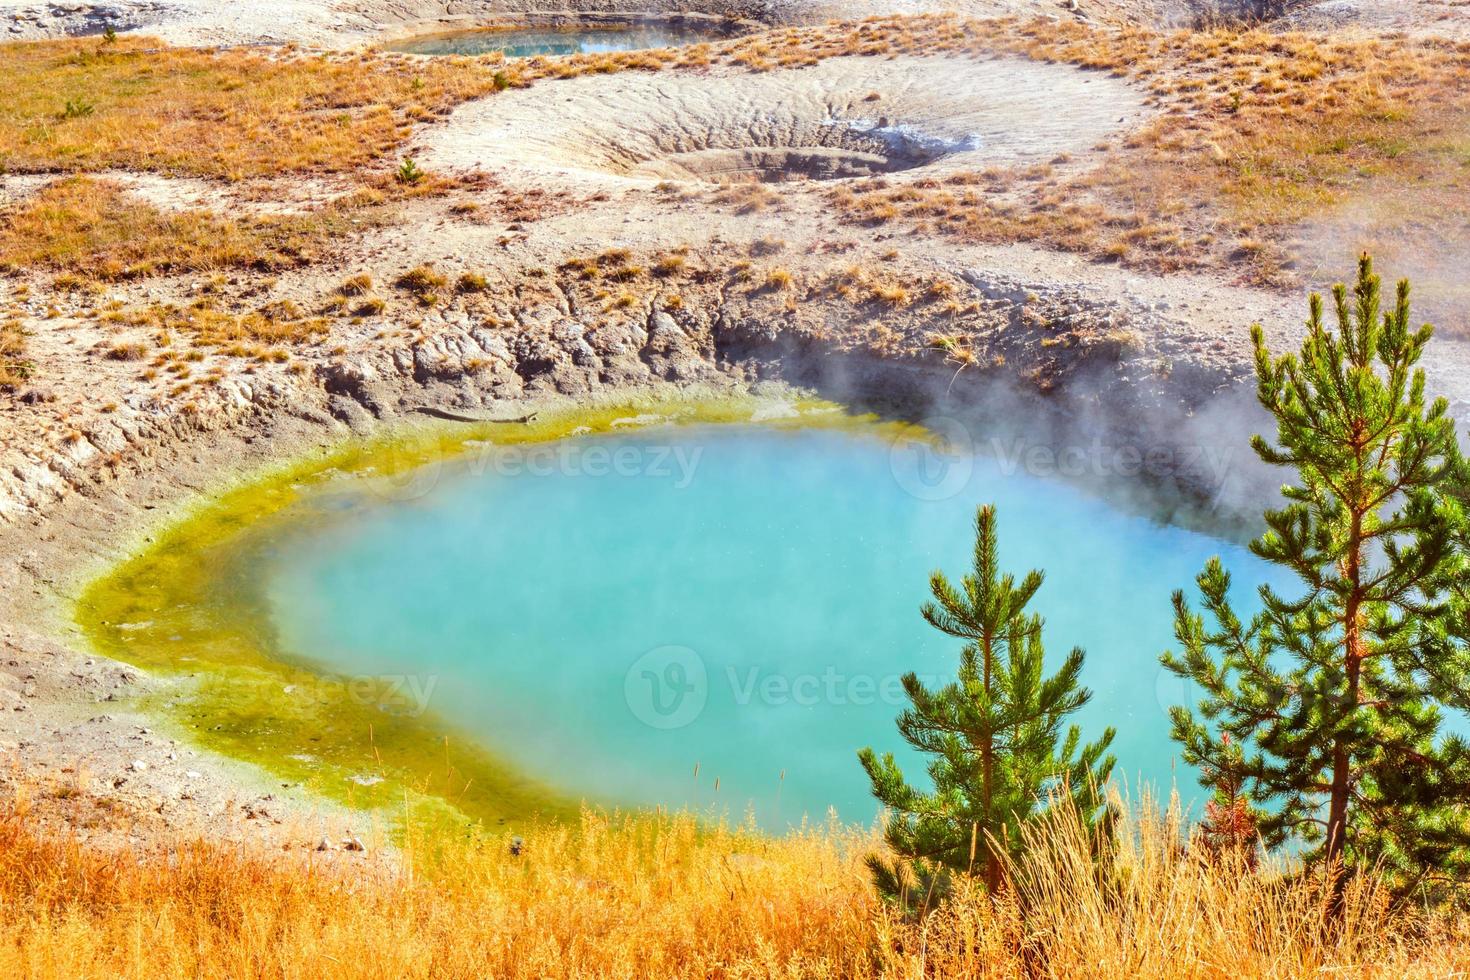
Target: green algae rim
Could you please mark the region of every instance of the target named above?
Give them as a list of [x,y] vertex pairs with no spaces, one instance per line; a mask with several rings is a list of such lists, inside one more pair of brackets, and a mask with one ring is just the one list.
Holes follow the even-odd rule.
[[383,678],[357,678],[321,672],[279,646],[257,583],[250,577],[251,558],[277,534],[289,534],[310,503],[346,486],[368,491],[361,499],[386,505],[426,493],[439,466],[484,445],[530,444],[666,424],[752,424],[798,428],[839,428],[888,440],[926,438],[923,429],[848,412],[834,403],[811,400],[788,402],[729,397],[716,399],[627,401],[607,406],[546,411],[526,423],[437,423],[377,440],[347,444],[322,457],[297,463],[207,498],[193,513],[155,535],[145,547],[89,583],[78,598],[73,616],[97,653],[137,666],[171,682],[142,703],[186,740],[248,762],[342,804],[412,819],[493,826],[574,816],[581,804],[483,748],[435,716],[408,710],[404,692]]

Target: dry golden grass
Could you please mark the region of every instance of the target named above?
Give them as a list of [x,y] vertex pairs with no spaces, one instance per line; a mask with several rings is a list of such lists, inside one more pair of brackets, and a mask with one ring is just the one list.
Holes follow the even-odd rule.
[[359,167],[392,152],[407,136],[412,122],[433,117],[460,101],[495,90],[492,74],[449,61],[410,62],[377,56],[313,55],[277,49],[267,53],[240,49],[216,51],[170,48],[153,39],[128,37],[106,45],[95,38],[0,45],[0,76],[6,80],[6,98],[0,102],[0,171],[130,169],[234,178],[307,170],[340,171]]
[[1116,836],[1094,857],[1093,843],[1074,815],[1061,809],[1025,833],[1029,851],[1008,873],[1013,888],[994,904],[966,886],[919,929],[909,924],[901,949],[923,949],[924,969],[890,959],[892,976],[990,976],[1208,978],[1332,976],[1439,977],[1458,974],[1470,966],[1470,946],[1461,919],[1435,917],[1394,903],[1370,874],[1350,880],[1343,923],[1335,929],[1326,918],[1329,893],[1323,880],[1284,865],[1253,871],[1237,855],[1206,862],[1193,857],[1176,808],[1162,815],[1146,801],[1139,808],[1121,807]]
[[711,193],[710,200],[715,204],[732,207],[737,214],[759,213],[773,207],[779,207],[781,199],[778,195],[763,184],[749,181],[738,181],[730,183]]
[[671,277],[682,273],[687,265],[687,257],[682,254],[668,254],[659,257],[653,267],[654,274],[663,277]]
[[[156,304],[112,310],[101,315],[104,321],[115,326],[150,330],[159,341],[158,346],[167,349],[175,336],[187,338],[197,347],[186,352],[165,351],[153,366],[169,365],[175,375],[188,368],[186,362],[200,359],[200,348],[218,348],[220,353],[263,361],[284,359],[285,352],[259,345],[300,345],[322,341],[329,334],[329,325],[324,317],[306,315],[294,302],[286,301],[243,312],[231,312],[217,309],[213,299],[205,297],[187,306]],[[113,353],[118,350],[131,351],[140,344],[132,342],[111,348],[106,356],[115,360],[134,360],[138,358]]]
[[[1193,179],[1213,183],[1245,215],[1279,223],[1339,197],[1352,183],[1383,167],[1422,167],[1443,174],[1464,156],[1468,50],[1428,41],[1330,38],[1251,31],[1161,32],[1051,20],[966,21],[949,15],[889,18],[767,31],[712,45],[506,62],[497,57],[410,60],[381,54],[315,56],[297,52],[203,51],[169,48],[149,39],[125,39],[109,46],[92,39],[0,45],[0,69],[11,82],[10,97],[0,109],[0,167],[13,170],[127,168],[238,177],[290,171],[354,169],[391,156],[415,121],[433,118],[463,100],[546,78],[724,64],[763,70],[776,64],[805,65],[830,57],[1007,52],[1131,76],[1146,86],[1165,112],[1162,120],[1131,143],[1168,170],[1170,200]],[[1114,189],[1124,197],[1129,186],[1155,187],[1141,178]]]
[[[1127,31],[1098,34],[1068,24],[1047,31],[1029,27],[1011,46],[1031,57],[1096,66],[1134,77],[1150,89],[1164,113],[1074,187],[1090,189],[1106,211],[1135,219],[1126,236],[1105,236],[1156,257],[1186,251],[1255,268],[1257,279],[1272,281],[1288,258],[1285,237],[1291,228],[1371,192],[1378,177],[1390,176],[1395,184],[1439,188],[1459,185],[1470,140],[1470,48],[1423,41],[1221,30],[1161,34]],[[1066,189],[1053,187],[1053,200],[1072,196]]]
[[5,315],[0,321],[0,391],[13,391],[19,388],[31,374],[32,366],[26,356],[26,344],[25,333],[18,315]]
[[457,278],[455,284],[455,290],[460,293],[485,293],[490,287],[489,281],[483,273],[471,271],[466,271]]
[[[356,54],[303,52],[289,47],[268,50],[172,48],[152,38],[127,37],[108,44],[94,38],[0,44],[0,76],[7,80],[7,99],[0,104],[0,171],[95,171],[113,168],[236,179],[302,171],[343,172],[391,159],[418,122],[433,120],[465,100],[552,79],[634,70],[657,71],[673,67],[702,68],[716,61],[743,63],[765,42],[758,36],[717,45],[537,58],[507,63],[502,57],[413,59],[377,52]],[[822,54],[802,54],[801,63],[815,63]]]
[[872,894],[862,858],[878,844],[874,834],[825,826],[777,838],[664,813],[614,818],[588,811],[576,825],[531,827],[515,854],[509,838],[409,834],[397,865],[347,868],[320,854],[176,841],[149,851],[112,851],[38,833],[23,800],[0,811],[0,975],[48,977],[433,977],[890,978],[1069,977],[1446,976],[1470,967],[1470,950],[1457,922],[1392,907],[1368,877],[1352,881],[1344,930],[1335,935],[1324,927],[1321,883],[1196,861],[1187,855],[1177,819],[1145,808],[1124,812],[1117,840],[1094,865],[1087,836],[1065,812],[1035,832],[1031,858],[1011,870],[1014,887],[996,903],[963,882],[950,902],[920,921],[903,919]]
[[415,294],[422,295],[432,294],[448,285],[448,277],[428,265],[419,265],[401,274],[394,282],[398,287]]
[[136,278],[158,273],[196,271],[235,267],[268,269],[292,266],[304,260],[317,230],[308,218],[224,219],[205,211],[162,211],[110,182],[77,176],[55,182],[8,210],[0,227],[0,268],[42,268],[105,281]]
[[1146,89],[1158,113],[1152,122],[1090,160],[1059,159],[1050,165],[966,175],[942,185],[926,179],[895,188],[880,180],[861,193],[839,188],[832,200],[850,220],[871,225],[907,219],[932,232],[995,241],[1027,240],[1165,271],[1221,265],[1246,270],[1246,278],[1263,283],[1289,282],[1290,234],[1298,226],[1379,190],[1383,180],[1414,189],[1401,204],[1426,219],[1436,216],[1446,198],[1462,199],[1464,161],[1470,157],[1470,46],[1411,39],[1345,38],[1223,29],[1168,32],[1050,20],[963,21],[945,16],[889,19],[812,30],[803,41],[817,54],[1008,53],[1127,76]]
[[[878,224],[905,219],[933,232],[987,240],[1027,240],[1164,271],[1215,266],[1245,269],[1249,280],[1287,282],[1292,228],[1374,190],[1387,175],[1407,192],[1400,207],[1431,218],[1457,199],[1470,143],[1470,49],[1429,41],[1218,30],[1169,32],[1051,20],[967,21],[949,15],[887,18],[762,32],[713,45],[508,62],[495,57],[412,60],[381,54],[317,56],[297,52],[191,51],[130,38],[110,46],[89,40],[0,45],[0,68],[11,81],[12,97],[0,106],[0,168],[13,170],[127,168],[234,177],[291,171],[359,169],[391,161],[414,122],[433,118],[466,99],[547,79],[632,70],[699,69],[715,63],[755,70],[815,63],[827,57],[1008,53],[1128,76],[1146,89],[1159,114],[1144,128],[1098,154],[987,176],[967,192],[946,187],[861,194],[838,203],[855,221]],[[763,188],[734,187],[715,193],[713,201],[746,214],[773,206],[775,198]],[[517,222],[546,214],[547,200],[504,201]],[[410,185],[414,194],[443,192],[433,178]]]
[[361,273],[350,277],[343,282],[339,288],[340,294],[345,297],[366,295],[371,292],[373,285],[372,276],[366,273]]
[[773,267],[767,270],[764,284],[766,289],[777,291],[786,291],[794,288],[794,276],[789,270],[783,267]]
[[714,976],[767,975],[768,968],[788,963],[795,975],[864,975],[870,955],[867,934],[873,902],[862,886],[861,869],[845,854],[849,839],[815,832],[779,841],[729,829],[701,829],[689,818],[608,819],[589,814],[577,826],[530,829],[520,857],[510,855],[506,840],[412,843],[401,875],[356,877],[340,873],[327,861],[191,843],[171,847],[169,855],[103,854],[70,840],[38,840],[16,814],[0,823],[0,919],[8,939],[0,948],[0,976],[338,976],[387,977]]
[[[343,246],[351,236],[390,221],[395,205],[407,198],[443,194],[459,184],[433,177],[411,187],[380,177],[317,208],[292,214],[223,217],[206,209],[169,210],[157,207],[111,181],[85,176],[61,178],[0,212],[0,272],[43,269],[58,273],[54,285],[67,290],[92,290],[97,284],[157,275],[229,269],[269,272],[304,266]],[[206,284],[206,292],[218,287]]]

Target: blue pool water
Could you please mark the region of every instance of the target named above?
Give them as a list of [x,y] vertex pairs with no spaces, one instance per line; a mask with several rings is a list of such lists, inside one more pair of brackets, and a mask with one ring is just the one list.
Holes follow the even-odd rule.
[[680,46],[705,41],[719,41],[731,36],[723,27],[703,27],[687,22],[671,23],[649,22],[601,28],[580,27],[574,29],[532,28],[508,30],[473,30],[411,38],[388,45],[388,50],[412,54],[474,56],[499,52],[510,58],[539,56],[558,57],[576,54],[595,54]]
[[1191,583],[1208,556],[1221,553],[1236,576],[1238,599],[1247,610],[1265,567],[1238,546],[1121,511],[1067,484],[1011,473],[993,458],[966,459],[964,472],[928,474],[905,455],[928,451],[862,433],[732,426],[653,430],[574,440],[534,450],[489,450],[415,485],[413,498],[353,505],[353,519],[305,527],[269,558],[267,595],[284,647],[337,672],[404,678],[404,691],[530,772],[575,795],[601,803],[717,807],[773,827],[836,810],[842,820],[869,822],[878,812],[855,756],[861,746],[900,750],[893,719],[902,706],[896,678],[909,669],[938,678],[953,675],[959,647],[920,620],[929,571],[937,567],[956,579],[969,569],[974,508],[985,501],[998,504],[1002,563],[1017,574],[1039,566],[1048,576],[1032,608],[1047,617],[1047,646],[1054,665],[1074,644],[1087,649],[1084,679],[1097,693],[1078,718],[1087,737],[1115,724],[1119,776],[1196,796],[1194,773],[1178,770],[1165,709],[1186,693],[1156,662],[1172,641],[1169,593]]

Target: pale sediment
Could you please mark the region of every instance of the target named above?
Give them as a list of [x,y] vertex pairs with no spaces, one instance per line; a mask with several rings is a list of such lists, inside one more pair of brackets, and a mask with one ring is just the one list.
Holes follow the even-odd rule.
[[576,78],[557,84],[553,100],[537,89],[508,93],[459,108],[427,141],[423,159],[432,168],[515,167],[544,172],[549,168],[633,178],[715,179],[753,175],[766,179],[839,178],[922,168],[925,175],[942,176],[959,170],[1044,163],[1056,157],[1085,151],[1112,133],[1134,127],[1146,114],[1140,91],[1119,79],[1067,66],[1012,59],[983,60],[965,57],[836,57],[807,68],[686,78],[673,85],[665,77],[634,72]]

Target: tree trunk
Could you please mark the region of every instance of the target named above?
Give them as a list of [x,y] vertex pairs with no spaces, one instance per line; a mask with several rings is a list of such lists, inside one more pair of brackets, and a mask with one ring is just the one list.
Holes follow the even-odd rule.
[[1324,858],[1330,873],[1334,874],[1329,905],[1329,918],[1339,920],[1343,912],[1346,878],[1342,862],[1349,783],[1349,772],[1350,762],[1348,750],[1344,741],[1339,739],[1333,749],[1333,772],[1330,793]]
[[[1343,861],[1346,836],[1351,773],[1350,747],[1346,739],[1339,735],[1333,745],[1333,764],[1324,856],[1329,872],[1333,874],[1328,916],[1334,921],[1339,921],[1344,911],[1346,872]],[[1344,575],[1352,585],[1344,609],[1344,666],[1347,684],[1343,697],[1345,713],[1356,712],[1359,699],[1361,662],[1363,658],[1363,645],[1361,615],[1361,544],[1362,515],[1354,512]]]
[[[994,760],[994,734],[990,728],[990,717],[986,717],[982,734],[982,806],[987,833],[985,841],[986,856],[984,881],[988,894],[997,892],[1000,881],[1000,862],[994,848],[991,836],[994,829],[992,810],[992,779]],[[991,682],[993,647],[993,637],[987,636],[982,639],[983,675],[983,689],[988,700],[991,695]]]

